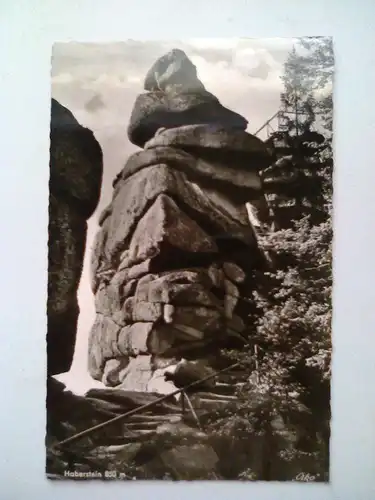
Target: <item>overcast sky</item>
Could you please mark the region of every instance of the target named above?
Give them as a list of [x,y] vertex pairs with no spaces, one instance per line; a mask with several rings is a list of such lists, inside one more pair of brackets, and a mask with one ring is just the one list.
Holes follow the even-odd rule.
[[78,393],[84,392],[91,386],[99,386],[89,376],[87,370],[87,339],[95,314],[94,302],[89,283],[89,255],[97,228],[97,214],[110,202],[112,194],[112,180],[121,169],[129,155],[139,149],[128,141],[126,130],[136,96],[143,91],[143,81],[146,73],[156,59],[173,48],[182,48],[197,67],[198,76],[208,91],[216,95],[223,105],[239,113],[249,121],[248,132],[254,132],[279,109],[282,84],[280,78],[286,58],[296,40],[276,38],[272,39],[239,39],[193,39],[185,41],[133,41],[104,44],[67,43],[54,45],[52,57],[52,96],[69,109],[80,123],[93,131],[102,148],[104,157],[104,172],[101,198],[98,209],[89,222],[85,263],[79,291],[80,314],[75,357],[71,372],[59,378],[71,389]]

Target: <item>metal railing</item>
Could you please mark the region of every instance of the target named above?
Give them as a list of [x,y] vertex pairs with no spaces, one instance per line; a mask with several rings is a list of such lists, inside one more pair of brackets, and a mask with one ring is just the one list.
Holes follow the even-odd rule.
[[210,380],[221,374],[229,371],[242,365],[242,362],[237,362],[221,370],[193,382],[166,395],[164,395],[151,402],[147,403],[118,416],[77,433],[55,444],[50,448],[56,449],[76,441],[108,426],[124,420],[131,416],[151,408],[164,401],[178,394],[182,394],[182,400],[184,405],[185,399],[196,420],[198,419],[198,425],[200,426],[199,420],[191,403],[187,395],[187,391],[199,385],[203,382]]

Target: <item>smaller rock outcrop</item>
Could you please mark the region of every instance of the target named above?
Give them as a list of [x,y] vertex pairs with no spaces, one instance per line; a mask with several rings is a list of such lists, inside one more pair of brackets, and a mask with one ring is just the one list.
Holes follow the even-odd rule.
[[73,357],[79,311],[77,297],[77,292],[82,270],[86,241],[87,221],[96,209],[100,196],[103,168],[101,147],[90,130],[80,125],[71,112],[57,101],[52,98],[50,144],[50,182],[48,242],[48,291],[47,312],[48,320],[47,343],[47,367],[48,375],[53,375],[69,371]]

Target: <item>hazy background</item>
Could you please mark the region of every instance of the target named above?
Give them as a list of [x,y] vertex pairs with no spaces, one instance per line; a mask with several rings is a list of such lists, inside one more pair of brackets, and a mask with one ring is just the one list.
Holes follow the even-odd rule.
[[111,200],[113,178],[122,168],[128,156],[139,149],[130,143],[127,137],[126,130],[136,96],[143,91],[143,81],[146,73],[156,59],[173,48],[182,48],[197,67],[198,75],[208,91],[216,95],[223,105],[243,115],[249,122],[248,131],[253,133],[278,110],[283,86],[280,77],[283,71],[283,63],[296,40],[289,38],[255,39],[232,38],[228,39],[191,39],[183,41],[169,41],[141,42],[135,41],[101,44],[71,42],[54,44],[52,60],[52,96],[69,109],[80,123],[93,131],[102,148],[104,157],[104,173],[100,203],[93,217],[89,220],[86,253],[82,277],[78,293],[80,312],[74,361],[70,372],[57,377],[76,393],[84,393],[88,388],[101,385],[90,377],[87,370],[87,348],[88,336],[95,317],[94,298],[90,288],[89,279],[90,254],[94,237],[98,229],[97,221],[98,215]]

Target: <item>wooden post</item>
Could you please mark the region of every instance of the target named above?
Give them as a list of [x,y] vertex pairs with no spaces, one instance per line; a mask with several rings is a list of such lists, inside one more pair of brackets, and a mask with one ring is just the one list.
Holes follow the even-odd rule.
[[256,343],[254,346],[255,368],[256,372],[256,379],[258,385],[259,383],[259,372],[258,355],[258,347]]
[[186,401],[194,418],[195,419],[199,429],[202,430],[202,428],[198,417],[191,402],[189,397],[188,396],[185,392],[185,391],[182,393],[185,398],[186,396]]
[[182,415],[186,414],[185,413],[185,393],[183,390],[181,393],[181,407]]

